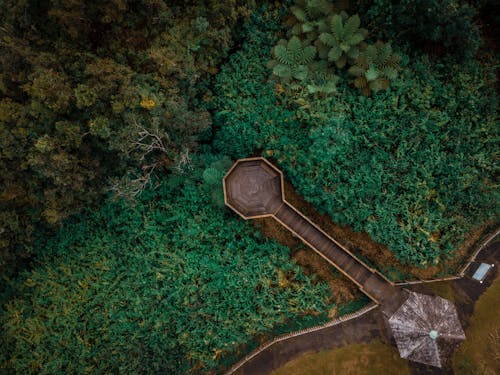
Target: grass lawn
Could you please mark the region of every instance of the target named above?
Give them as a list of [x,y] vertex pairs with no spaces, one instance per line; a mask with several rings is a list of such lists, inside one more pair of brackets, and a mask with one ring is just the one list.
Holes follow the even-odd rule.
[[400,358],[396,348],[378,341],[374,341],[368,344],[355,344],[317,353],[307,354],[289,362],[278,370],[272,373],[272,375],[332,375],[332,374],[353,375],[392,375],[401,375],[410,374],[408,366],[406,361]]
[[455,354],[453,361],[453,367],[456,375],[482,374],[487,375],[492,374],[500,374],[500,320],[498,314],[498,307],[500,304],[500,281],[498,277],[494,282],[480,298],[475,305],[475,309],[468,328],[465,333],[467,338],[461,345]]

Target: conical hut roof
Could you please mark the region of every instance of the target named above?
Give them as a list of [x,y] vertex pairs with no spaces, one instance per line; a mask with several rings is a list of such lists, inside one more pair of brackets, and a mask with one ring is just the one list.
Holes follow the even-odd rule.
[[447,358],[459,342],[465,339],[465,335],[461,326],[455,307],[452,302],[437,296],[431,296],[410,292],[408,298],[398,310],[388,320],[401,357],[414,361],[438,367],[442,367]]

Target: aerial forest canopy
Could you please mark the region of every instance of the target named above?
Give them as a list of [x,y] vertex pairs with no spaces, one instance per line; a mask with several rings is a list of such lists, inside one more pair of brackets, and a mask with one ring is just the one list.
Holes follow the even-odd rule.
[[347,311],[357,304],[334,299],[324,281],[303,271],[290,256],[290,251],[224,208],[221,180],[234,159],[262,155],[280,167],[294,187],[315,209],[387,246],[400,262],[420,267],[434,266],[452,258],[469,233],[487,223],[498,223],[500,205],[498,186],[498,20],[493,1],[376,0],[344,1],[311,0],[275,1],[208,0],[200,1],[124,0],[101,1],[63,0],[0,0],[0,323],[0,370],[15,373],[121,372],[128,373],[205,373],[222,370],[255,345],[260,334],[289,329],[292,320],[302,327],[327,320],[329,310]]

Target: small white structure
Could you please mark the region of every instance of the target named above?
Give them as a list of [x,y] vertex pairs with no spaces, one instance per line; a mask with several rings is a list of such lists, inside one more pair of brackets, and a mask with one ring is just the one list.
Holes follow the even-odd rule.
[[481,263],[473,275],[472,278],[482,283],[486,276],[488,272],[494,265],[492,264]]
[[389,323],[401,357],[410,360],[442,368],[443,363],[459,343],[465,339],[465,335],[460,323],[455,307],[452,302],[437,296],[431,296],[410,292],[408,298],[390,318]]

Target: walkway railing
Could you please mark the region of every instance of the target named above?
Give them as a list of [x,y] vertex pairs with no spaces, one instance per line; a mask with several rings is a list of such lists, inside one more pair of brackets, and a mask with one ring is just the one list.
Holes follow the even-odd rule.
[[353,313],[344,315],[328,322],[324,324],[293,332],[279,336],[265,343],[250,353],[230,368],[226,373],[226,375],[230,375],[234,373],[246,363],[268,348],[279,342],[287,340],[291,338],[318,331],[343,323],[350,320],[358,318],[378,307],[380,305],[371,302],[370,304],[359,310]]
[[469,260],[461,269],[458,275],[432,279],[424,280],[419,280],[403,282],[399,282],[395,283],[396,286],[413,285],[417,284],[430,283],[444,281],[450,281],[460,279],[464,277],[467,270],[476,259],[479,253],[494,239],[500,234],[500,227],[495,232],[486,239],[476,250],[469,259]]

